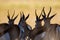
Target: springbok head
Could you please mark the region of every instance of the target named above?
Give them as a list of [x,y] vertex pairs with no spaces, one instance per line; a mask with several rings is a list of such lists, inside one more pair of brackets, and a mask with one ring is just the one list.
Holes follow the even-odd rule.
[[[18,15],[16,17],[14,17],[14,14],[15,14],[15,10],[11,18],[10,19],[9,10],[8,10],[8,14],[7,17],[9,21],[8,21],[9,25],[13,25],[15,20],[18,17]],[[14,17],[14,18],[13,17]]]
[[43,19],[41,19],[42,11],[41,14],[40,13],[39,18],[36,11],[35,9],[36,21],[35,20],[36,24],[35,26],[38,27],[36,26],[41,26],[42,24],[41,23]]
[[43,18],[45,23],[49,23],[49,25],[51,20],[56,14],[53,15],[49,17],[49,16],[51,12],[51,8],[52,10],[51,6],[50,9],[48,13],[48,14],[47,16],[44,10],[45,7],[43,7],[43,11],[44,15],[42,13]]
[[20,26],[26,26],[26,21],[29,17],[29,13],[25,18],[24,12],[20,12],[21,15],[19,23]]
[[18,25],[20,28],[20,34],[21,36],[20,37],[24,39],[28,36],[26,35],[30,35],[27,33],[29,33],[30,27],[26,22],[27,18],[28,20],[29,14],[25,17],[24,12],[20,12],[20,20]]

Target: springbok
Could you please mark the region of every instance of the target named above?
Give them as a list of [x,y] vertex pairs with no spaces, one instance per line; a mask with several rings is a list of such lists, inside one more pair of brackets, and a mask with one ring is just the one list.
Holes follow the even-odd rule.
[[7,34],[7,31],[10,27],[9,28],[7,23],[1,23],[0,26],[0,37],[4,35],[6,32]]
[[10,19],[9,10],[8,12],[8,16],[7,17],[9,21],[8,20],[8,24],[9,22],[8,27],[10,27],[8,31],[10,38],[10,40],[20,40],[19,37],[20,33],[20,29],[19,29],[18,25],[14,24],[15,19],[19,16],[18,15],[14,18],[13,19],[15,12],[14,10],[14,13]]
[[9,35],[7,38],[7,34],[8,30],[10,27],[9,28],[7,23],[1,23],[0,26],[0,40],[4,40],[9,39]]
[[31,39],[32,40],[37,40],[34,38],[38,37],[38,34],[40,38],[36,39],[39,40],[40,40],[43,32],[44,32],[45,28],[45,27],[42,26],[42,20],[44,20],[40,18],[42,14],[42,11],[39,17],[38,18],[37,14],[35,9],[36,21],[35,20],[36,23],[35,28],[32,30],[31,31],[29,36]]
[[51,12],[51,8],[52,9],[50,6],[50,12],[49,10],[47,17],[45,11],[44,10],[45,6],[43,9],[44,16],[43,14],[42,14],[44,21],[44,25],[46,28],[46,34],[44,38],[42,39],[45,40],[60,40],[60,25],[56,24],[52,24],[50,23],[51,19],[57,14],[55,14],[50,17],[49,16]]
[[21,33],[20,36],[21,39],[26,40],[26,38],[29,34],[30,30],[32,30],[31,26],[26,23],[27,18],[28,20],[29,14],[28,14],[26,18],[23,12],[19,13],[22,14],[20,18],[19,24],[18,24],[21,30],[20,33]]

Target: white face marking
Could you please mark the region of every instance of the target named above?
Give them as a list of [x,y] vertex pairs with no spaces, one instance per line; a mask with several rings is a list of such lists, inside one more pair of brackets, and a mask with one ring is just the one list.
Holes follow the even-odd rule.
[[28,25],[28,29],[31,30],[33,29]]

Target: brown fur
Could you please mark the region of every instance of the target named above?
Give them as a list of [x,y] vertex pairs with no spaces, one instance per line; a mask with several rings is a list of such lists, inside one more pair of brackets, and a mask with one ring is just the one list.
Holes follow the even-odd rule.
[[46,36],[42,39],[45,40],[60,40],[59,37],[60,35],[57,33],[60,33],[56,31],[59,31],[55,28],[59,27],[58,24],[52,24],[50,23],[51,19],[55,16],[55,14],[50,17],[49,16],[51,11],[51,7],[50,10],[47,16],[46,15],[45,10],[44,12],[44,7],[43,9],[44,15],[42,15],[44,19],[44,24],[45,22],[44,26],[46,27]]
[[9,28],[10,28],[7,23],[1,23],[0,26],[0,37],[4,35],[6,33],[7,33]]
[[10,40],[17,40],[15,39],[19,40],[20,30],[18,26],[17,25],[14,25],[10,26],[10,28],[8,32],[10,37]]

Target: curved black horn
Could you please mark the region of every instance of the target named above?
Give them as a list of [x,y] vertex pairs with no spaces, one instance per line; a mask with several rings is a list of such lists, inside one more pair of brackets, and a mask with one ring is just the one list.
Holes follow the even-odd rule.
[[22,16],[21,11],[20,13],[20,19]]
[[12,20],[15,14],[15,9],[14,12],[11,18]]
[[22,17],[24,21],[25,18],[24,11],[23,13],[22,11],[23,17]]
[[40,15],[39,18],[41,17],[43,10],[42,10]]
[[20,21],[22,21],[22,17],[23,17],[22,13],[20,11]]
[[9,9],[8,12],[7,18],[10,20]]
[[40,18],[42,14],[42,12],[39,17]]
[[45,7],[43,7],[43,11],[45,18],[46,16],[46,14],[44,10]]
[[35,10],[36,20],[38,20],[39,19],[36,12],[36,8]]
[[47,16],[49,19],[49,16],[51,12],[51,8],[52,9],[50,6],[50,10]]
[[13,19],[14,21],[18,16],[19,14]]
[[28,19],[29,15],[29,13],[25,19],[25,21]]

